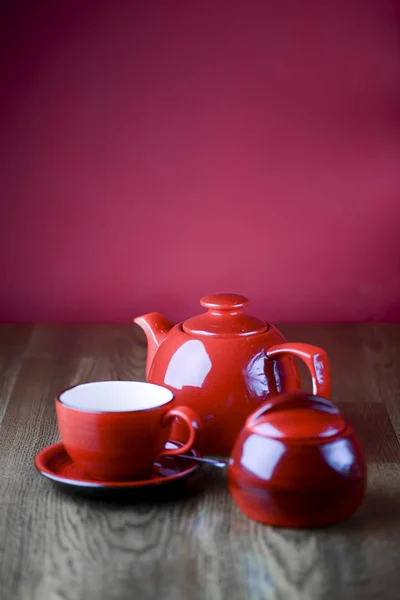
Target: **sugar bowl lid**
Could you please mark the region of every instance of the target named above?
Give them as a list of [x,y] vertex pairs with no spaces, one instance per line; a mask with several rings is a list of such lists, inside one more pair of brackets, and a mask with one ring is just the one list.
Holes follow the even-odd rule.
[[318,440],[322,441],[338,435],[346,429],[347,425],[338,408],[330,401],[321,397],[298,392],[300,393],[288,393],[276,397],[270,402],[263,405],[247,419],[246,426],[255,433],[266,437],[296,442],[305,442],[309,440]]
[[200,301],[201,305],[209,310],[202,314],[190,318],[183,323],[183,327],[184,331],[193,335],[199,335],[219,337],[226,337],[245,336],[262,333],[268,331],[268,324],[264,321],[243,312],[242,310],[248,303],[247,297],[232,293],[217,293],[203,297]]

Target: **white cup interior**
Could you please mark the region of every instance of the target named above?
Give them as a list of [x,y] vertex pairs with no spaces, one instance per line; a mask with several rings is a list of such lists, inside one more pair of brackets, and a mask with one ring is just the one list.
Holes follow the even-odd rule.
[[73,409],[90,412],[128,412],[146,410],[159,407],[170,402],[173,398],[173,393],[168,389],[161,386],[149,383],[132,381],[103,381],[90,383],[80,384],[61,393],[58,400],[63,404]]

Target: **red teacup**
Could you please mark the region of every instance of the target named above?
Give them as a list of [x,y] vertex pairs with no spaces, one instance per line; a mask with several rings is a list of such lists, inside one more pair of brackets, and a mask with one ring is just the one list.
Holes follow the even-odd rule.
[[[185,453],[193,446],[198,426],[196,413],[187,407],[172,408],[173,392],[161,386],[149,383],[129,381],[105,381],[77,385],[61,392],[56,400],[56,407],[59,429],[66,451],[77,465],[89,475],[96,479],[110,481],[144,479],[150,477],[154,461],[161,456],[171,456]],[[168,440],[172,423],[176,417],[188,427],[189,437],[186,443],[178,448],[165,450],[165,446]]]

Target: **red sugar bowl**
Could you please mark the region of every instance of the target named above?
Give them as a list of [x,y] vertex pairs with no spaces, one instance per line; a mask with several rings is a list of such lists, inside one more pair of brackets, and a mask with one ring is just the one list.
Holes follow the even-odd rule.
[[363,500],[366,483],[366,464],[361,447],[351,426],[344,420],[337,407],[330,401],[318,396],[301,393],[286,393],[264,404],[249,417],[237,439],[230,460],[228,473],[230,490],[234,501],[248,517],[264,524],[290,528],[321,527],[341,521],[354,513]]

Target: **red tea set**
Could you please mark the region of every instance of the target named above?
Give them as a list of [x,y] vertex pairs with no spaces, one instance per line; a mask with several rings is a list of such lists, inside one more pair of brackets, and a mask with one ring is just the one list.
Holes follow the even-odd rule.
[[[43,475],[71,491],[96,496],[100,493],[129,492],[138,493],[182,484],[204,463],[227,469],[229,486],[234,501],[247,516],[264,524],[296,528],[325,526],[341,521],[354,513],[363,500],[366,482],[366,466],[362,450],[353,430],[330,400],[330,374],[326,351],[313,345],[287,342],[275,326],[244,313],[247,298],[236,294],[220,293],[202,298],[201,303],[208,311],[175,325],[156,312],[133,319],[146,333],[148,348],[145,382],[127,381],[107,381],[79,384],[61,392],[56,399],[56,410],[62,442],[46,448],[37,455],[35,465]],[[313,387],[312,394],[303,393],[295,358],[302,359],[310,371]]]

